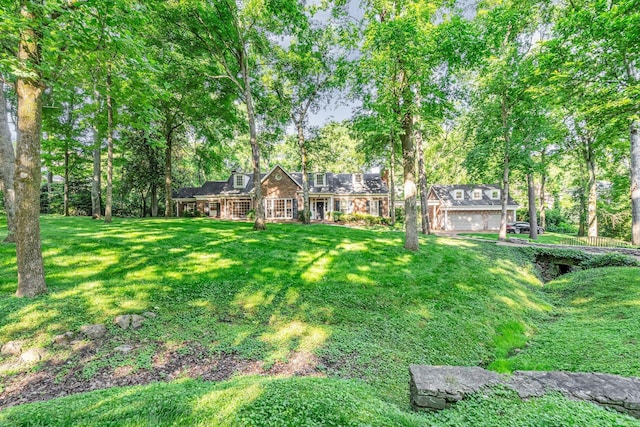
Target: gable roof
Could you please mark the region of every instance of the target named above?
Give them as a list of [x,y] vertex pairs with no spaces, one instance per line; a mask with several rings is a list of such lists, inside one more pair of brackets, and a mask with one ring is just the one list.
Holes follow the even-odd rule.
[[[478,184],[450,185],[433,184],[429,192],[430,196],[433,193],[438,200],[445,206],[450,207],[478,207],[501,206],[501,199],[492,199],[485,193],[495,190],[503,191],[499,185]],[[464,193],[464,200],[459,200],[455,199],[452,193],[456,190],[462,190]],[[471,194],[476,189],[482,190],[482,199],[472,199]],[[520,205],[508,195],[507,206],[517,207]]]
[[[310,194],[360,195],[371,194],[388,194],[388,187],[382,180],[380,174],[374,173],[362,174],[362,180],[361,184],[355,184],[354,174],[348,173],[338,174],[326,172],[325,177],[325,185],[321,187],[314,186],[314,179],[315,173],[308,173]],[[208,196],[212,195],[233,197],[234,196],[249,196],[254,190],[253,173],[231,173],[227,181],[207,181],[200,187],[189,187],[178,189],[173,198],[193,198],[197,196]],[[278,168],[284,172],[290,179],[302,189],[302,172],[288,172],[278,164],[266,174],[261,174],[261,183]],[[233,179],[236,174],[241,174],[248,178],[245,188],[235,188]]]

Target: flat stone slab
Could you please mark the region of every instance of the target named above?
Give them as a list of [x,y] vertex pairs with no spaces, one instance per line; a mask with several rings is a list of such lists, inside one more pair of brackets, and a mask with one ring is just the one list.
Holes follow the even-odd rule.
[[535,371],[516,371],[512,376],[502,375],[477,367],[410,365],[410,391],[411,403],[415,410],[439,410],[447,408],[469,395],[499,385],[514,390],[523,399],[538,397],[550,392],[559,392],[570,399],[588,401],[640,418],[640,378],[597,373],[578,373],[555,371],[551,372]]

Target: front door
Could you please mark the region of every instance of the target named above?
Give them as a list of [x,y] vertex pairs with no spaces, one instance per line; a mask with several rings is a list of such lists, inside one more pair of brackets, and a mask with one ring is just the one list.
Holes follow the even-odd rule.
[[318,201],[316,206],[317,212],[317,219],[321,220],[325,220],[324,219],[325,201]]

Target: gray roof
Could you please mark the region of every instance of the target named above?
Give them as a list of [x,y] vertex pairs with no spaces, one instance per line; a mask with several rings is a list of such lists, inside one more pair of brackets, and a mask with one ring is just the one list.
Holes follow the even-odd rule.
[[[326,173],[326,185],[322,187],[318,187],[314,185],[314,173],[309,173],[309,190],[311,194],[331,194],[342,195],[365,194],[388,194],[388,189],[385,183],[383,183],[379,174],[363,174],[362,184],[354,185],[354,174],[342,174]],[[234,174],[232,174],[227,181],[208,181],[201,187],[189,187],[179,189],[175,198],[190,198],[196,196],[214,195],[235,196],[247,195],[254,190],[253,173],[243,173],[248,179],[247,185],[243,188],[234,188],[233,182]],[[302,172],[294,172],[288,174],[302,187]],[[261,174],[262,179],[268,174]]]
[[178,189],[172,196],[174,198],[182,199],[187,198],[193,198],[196,193],[200,190],[200,187],[186,187]]
[[[491,199],[487,193],[493,190],[502,190],[501,186],[484,184],[446,185],[435,184],[431,186],[431,190],[436,196],[440,200],[446,205],[454,207],[457,206],[465,207],[476,206],[501,206],[501,199]],[[464,200],[456,200],[452,193],[456,190],[464,190]],[[474,189],[479,189],[483,190],[481,199],[476,200],[472,199],[472,193]],[[511,206],[520,206],[509,195],[507,204]]]
[[[387,194],[388,190],[387,186],[381,179],[380,174],[362,174],[363,178],[362,183],[358,185],[354,185],[354,174],[344,174],[326,173],[326,185],[321,187],[314,186],[314,172],[309,174],[309,191],[311,194],[318,193],[327,193],[339,195],[366,194]],[[300,186],[302,186],[302,172],[290,173],[291,177],[295,179]]]

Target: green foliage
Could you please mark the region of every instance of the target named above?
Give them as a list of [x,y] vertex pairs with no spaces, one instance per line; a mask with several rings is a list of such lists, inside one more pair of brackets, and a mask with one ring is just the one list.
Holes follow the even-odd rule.
[[362,223],[369,226],[378,225],[383,225],[388,222],[386,218],[369,214],[356,212],[351,214],[344,214],[338,215],[338,219],[336,220],[334,215],[334,220],[339,221],[346,223]]
[[561,209],[557,208],[545,210],[546,220],[546,226],[545,231],[559,233],[570,234],[574,234],[577,232],[577,228],[575,224],[571,223],[569,218],[562,213]]
[[572,261],[572,264],[583,269],[589,269],[603,267],[640,267],[640,261],[632,257],[620,253],[592,254],[576,249],[551,248],[547,247],[527,247],[519,249],[530,256],[532,260],[544,258]]
[[246,211],[246,218],[249,220],[255,220],[256,216],[256,213],[254,209],[253,209]]

